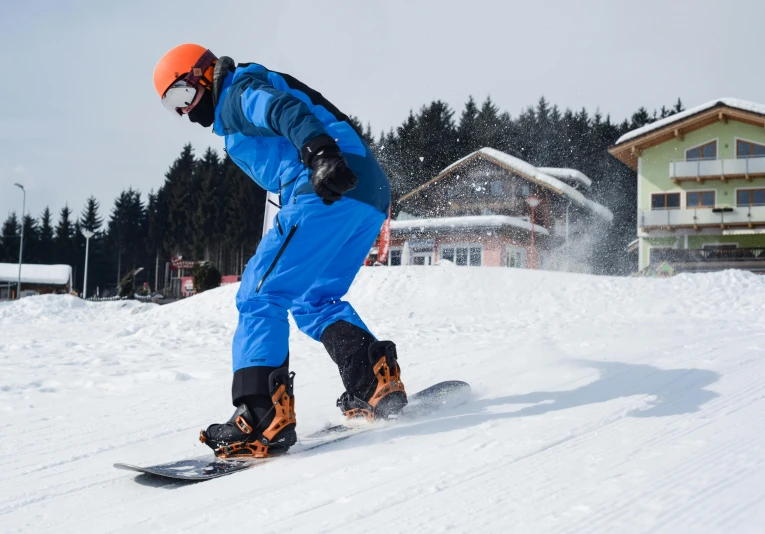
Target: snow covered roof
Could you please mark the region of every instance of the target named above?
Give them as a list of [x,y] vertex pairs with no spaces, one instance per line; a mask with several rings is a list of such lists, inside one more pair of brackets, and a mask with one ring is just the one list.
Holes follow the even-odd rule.
[[[72,268],[68,265],[49,265],[23,264],[21,271],[21,282],[29,284],[38,284],[65,285],[70,283],[72,275]],[[18,279],[18,264],[4,263],[0,263],[0,282],[16,282]]]
[[[527,220],[516,217],[496,215],[489,215],[487,216],[469,216],[417,219],[395,220],[391,221],[390,226],[391,230],[405,230],[455,228],[496,228],[508,226],[525,230],[531,232],[531,223]],[[534,229],[535,233],[543,235],[549,235],[549,231],[537,224]]]
[[500,151],[492,148],[485,147],[468,155],[447,167],[437,176],[419,188],[403,196],[400,200],[401,201],[439,180],[455,168],[470,159],[479,158],[485,159],[526,177],[546,188],[551,190],[560,195],[568,197],[575,203],[591,211],[609,222],[613,219],[613,214],[609,209],[587,198],[580,192],[558,179],[541,171],[529,163]]
[[586,188],[591,187],[592,183],[591,179],[581,172],[575,169],[563,168],[542,167],[538,167],[538,170],[546,174],[548,174],[563,181],[570,183],[572,182],[581,184]]
[[743,111],[765,115],[765,104],[758,103],[734,98],[720,98],[683,111],[626,133],[617,140],[616,145],[636,138],[644,135],[650,132],[666,127],[666,126],[718,106],[725,106]]

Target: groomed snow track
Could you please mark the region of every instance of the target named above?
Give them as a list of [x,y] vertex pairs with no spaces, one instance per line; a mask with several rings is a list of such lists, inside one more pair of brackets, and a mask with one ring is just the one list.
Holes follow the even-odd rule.
[[[762,533],[765,516],[765,278],[734,271],[661,280],[599,277],[502,269],[439,266],[431,268],[364,268],[349,296],[378,336],[397,341],[405,383],[414,391],[441,379],[464,379],[474,386],[474,399],[462,407],[423,421],[380,429],[316,451],[278,460],[230,477],[192,485],[165,482],[112,469],[113,462],[150,463],[207,453],[196,440],[199,428],[229,416],[229,341],[236,323],[233,285],[163,307],[132,303],[85,303],[71,297],[37,297],[0,305],[0,532],[354,532],[673,533]],[[295,332],[291,341],[299,434],[339,420],[334,401],[342,387],[322,346]]]

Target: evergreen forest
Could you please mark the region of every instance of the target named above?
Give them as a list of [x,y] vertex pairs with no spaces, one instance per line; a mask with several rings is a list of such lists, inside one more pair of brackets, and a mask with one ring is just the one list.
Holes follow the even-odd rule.
[[[163,182],[158,176],[158,188],[145,195],[129,186],[107,208],[91,195],[79,211],[67,204],[56,214],[46,207],[40,215],[10,213],[0,229],[0,262],[18,263],[20,229],[24,227],[24,263],[69,264],[74,268],[75,289],[82,291],[86,242],[81,230],[94,232],[89,247],[88,294],[108,294],[128,272],[143,266],[135,281],[163,290],[166,263],[175,258],[212,261],[224,274],[240,274],[257,247],[262,231],[266,194],[226,156],[222,157],[210,148],[200,156],[187,144],[166,171]],[[458,116],[446,103],[436,100],[411,113],[399,126],[375,136],[370,125],[352,117],[354,125],[370,145],[391,179],[394,216],[398,213],[396,200],[438,174],[444,167],[482,147],[493,147],[537,166],[576,168],[594,180],[588,197],[607,206],[616,216],[596,254],[595,273],[625,275],[635,269],[624,248],[635,238],[636,216],[636,174],[607,153],[607,148],[628,131],[683,110],[682,102],[650,112],[642,106],[627,120],[617,124],[599,111],[560,109],[543,98],[515,117],[499,109],[489,97],[479,105],[471,96]]]

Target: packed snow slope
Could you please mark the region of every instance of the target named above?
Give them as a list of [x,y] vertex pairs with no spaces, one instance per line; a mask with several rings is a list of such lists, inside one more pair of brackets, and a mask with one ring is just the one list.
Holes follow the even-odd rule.
[[[114,461],[145,464],[207,454],[208,449],[197,441],[198,429],[231,415],[229,344],[236,321],[233,285],[163,307],[133,303],[86,303],[71,297],[35,297],[0,305],[0,532],[360,532],[647,533],[761,533],[765,531],[765,278],[739,272],[679,276],[669,280],[613,278],[505,269],[440,267],[364,268],[349,296],[379,337],[397,341],[405,385],[413,392],[443,379],[463,379],[475,386],[469,403],[423,420],[386,426],[328,447],[271,462],[245,472],[199,484],[166,483],[112,468]],[[291,341],[299,433],[307,433],[341,419],[333,404],[342,387],[324,347],[295,331]]]

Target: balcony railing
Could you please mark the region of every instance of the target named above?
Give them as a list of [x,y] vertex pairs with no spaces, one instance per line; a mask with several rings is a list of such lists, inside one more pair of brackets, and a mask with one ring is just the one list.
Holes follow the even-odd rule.
[[639,226],[644,229],[659,228],[671,229],[677,227],[695,228],[700,227],[710,227],[715,226],[723,228],[734,226],[752,227],[757,226],[765,226],[765,206],[726,207],[714,208],[650,210],[642,210],[639,215]]
[[678,264],[679,263],[735,262],[761,262],[765,265],[765,247],[757,248],[721,248],[699,249],[652,249],[650,258],[652,263],[663,262]]
[[687,161],[670,162],[669,173],[670,177],[674,182],[694,180],[700,181],[714,179],[724,179],[743,178],[748,179],[765,176],[765,157],[755,158],[725,159]]

